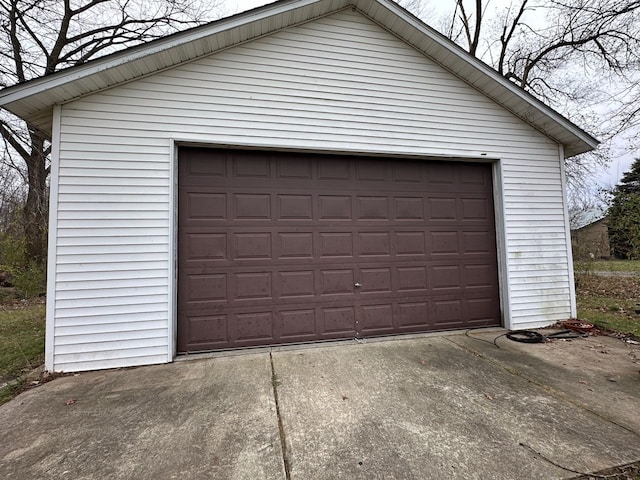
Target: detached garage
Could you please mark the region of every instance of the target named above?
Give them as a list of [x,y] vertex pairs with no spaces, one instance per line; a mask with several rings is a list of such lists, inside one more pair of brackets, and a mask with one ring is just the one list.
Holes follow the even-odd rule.
[[576,315],[563,165],[565,157],[592,150],[597,141],[388,0],[284,0],[1,91],[0,104],[50,135],[53,144],[47,310],[46,367],[53,371],[71,371],[170,362],[181,353],[500,325],[514,329],[544,326]]

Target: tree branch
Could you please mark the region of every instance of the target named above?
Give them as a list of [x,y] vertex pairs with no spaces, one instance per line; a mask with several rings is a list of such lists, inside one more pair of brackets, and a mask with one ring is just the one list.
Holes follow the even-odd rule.
[[23,147],[17,139],[15,134],[8,126],[4,121],[0,120],[0,134],[5,141],[23,158],[29,157],[29,152]]

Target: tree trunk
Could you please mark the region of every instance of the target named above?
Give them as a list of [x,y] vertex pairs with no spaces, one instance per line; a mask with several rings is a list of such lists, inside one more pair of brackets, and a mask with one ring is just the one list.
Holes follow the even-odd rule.
[[44,264],[47,254],[48,195],[47,186],[47,173],[44,149],[45,141],[43,137],[35,132],[31,132],[32,149],[30,154],[25,160],[27,168],[28,182],[28,193],[23,214],[26,245],[26,261],[36,261],[39,265]]

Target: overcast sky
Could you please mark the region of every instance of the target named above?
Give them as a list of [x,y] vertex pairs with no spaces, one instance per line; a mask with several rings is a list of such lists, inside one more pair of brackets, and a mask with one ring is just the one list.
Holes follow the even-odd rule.
[[[617,184],[623,173],[631,168],[630,166],[636,156],[640,155],[639,151],[634,155],[630,153],[626,154],[619,153],[615,155],[611,163],[607,169],[598,175],[598,183],[603,187],[608,188]],[[227,0],[229,9],[233,12],[238,13],[273,2],[273,0]],[[512,0],[492,0],[491,4],[496,8],[502,4],[508,5]],[[431,1],[430,5],[444,5],[444,3]],[[453,1],[446,3],[454,5]]]
[[272,1],[266,0],[229,0],[229,5],[233,5],[235,3],[237,6],[237,13],[244,11],[269,3],[272,3]]

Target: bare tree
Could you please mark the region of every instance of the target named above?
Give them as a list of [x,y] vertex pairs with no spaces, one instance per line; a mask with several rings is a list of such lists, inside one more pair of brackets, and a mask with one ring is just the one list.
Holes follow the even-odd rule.
[[[213,0],[205,4],[196,0],[0,0],[0,88],[48,75],[65,68],[85,63],[89,60],[199,23],[218,14],[223,0]],[[0,135],[4,142],[4,164],[23,177],[28,187],[23,213],[24,232],[27,240],[27,257],[40,262],[46,257],[47,183],[51,145],[44,134],[4,110],[0,114]]]
[[[26,196],[26,183],[16,170],[8,165],[11,161],[9,158],[7,162],[0,162],[0,240],[6,232],[13,230],[18,222],[18,218]],[[0,266],[3,262],[2,256],[0,251]]]
[[435,9],[430,5],[426,2],[422,0],[394,0],[394,1],[417,17],[426,20],[435,16]]
[[[520,86],[548,102],[557,103],[559,98],[576,98],[576,92],[566,86],[567,67],[579,66],[582,72],[603,74],[610,73],[624,76],[632,69],[637,69],[640,52],[640,37],[637,32],[640,27],[640,0],[550,0],[536,5],[529,0],[520,0],[519,5],[512,13],[510,8],[501,18],[502,26],[499,40],[500,52],[495,66],[500,73]],[[535,26],[528,23],[525,15],[528,9],[538,8],[545,12],[545,24]]]
[[588,192],[593,190],[593,175],[611,159],[611,140],[621,132],[640,129],[640,6],[640,0],[514,0],[506,7],[494,7],[495,15],[487,15],[492,0],[451,0],[452,10],[449,21],[441,31],[472,54],[487,62],[506,78],[558,110],[573,121],[604,141],[599,150],[569,159],[565,164],[570,183]]
[[[462,37],[466,43],[467,50],[474,56],[478,56],[478,49],[481,37],[481,33],[486,5],[483,7],[482,0],[474,0],[474,10],[468,11],[463,0],[455,0],[455,6],[450,25],[448,29],[448,36],[458,43],[463,44]],[[456,31],[456,24],[459,24],[460,28]]]

